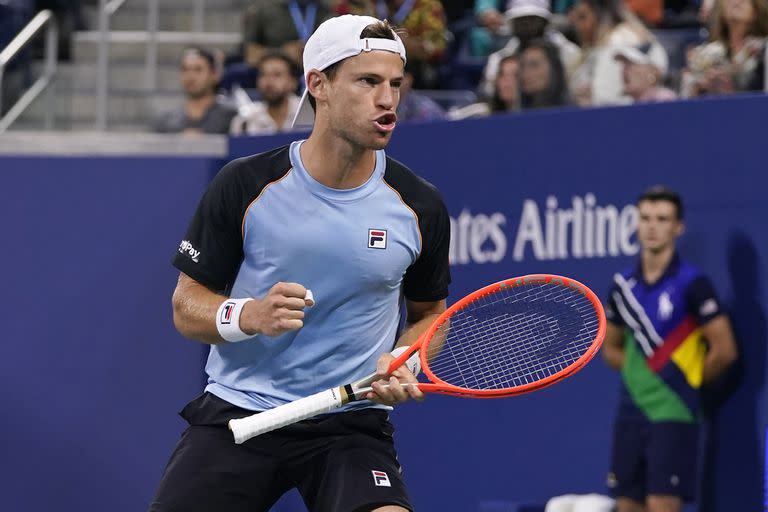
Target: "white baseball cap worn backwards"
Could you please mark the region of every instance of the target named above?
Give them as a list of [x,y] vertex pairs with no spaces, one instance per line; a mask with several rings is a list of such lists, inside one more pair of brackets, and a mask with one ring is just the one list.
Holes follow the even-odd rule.
[[[403,61],[407,60],[404,46],[399,36],[393,32],[394,40],[379,38],[360,38],[361,33],[367,26],[381,22],[380,20],[369,16],[343,15],[325,20],[307,40],[303,53],[303,65],[305,85],[309,71],[314,69],[321,71],[334,64],[347,58],[355,56],[365,51],[380,50],[388,51],[399,54]],[[306,87],[301,99],[300,106],[292,122],[292,126],[311,126],[314,121],[314,112],[309,102],[309,93]]]

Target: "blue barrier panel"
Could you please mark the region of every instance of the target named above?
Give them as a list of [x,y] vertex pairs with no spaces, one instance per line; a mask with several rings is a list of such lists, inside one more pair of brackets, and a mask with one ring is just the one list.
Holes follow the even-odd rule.
[[201,387],[202,345],[181,339],[172,326],[170,299],[177,274],[169,263],[216,162],[202,158],[4,158],[0,158],[0,218],[2,222],[2,295],[3,355],[0,365],[1,407],[4,421],[0,422],[0,479],[3,483],[0,508],[9,511],[144,511],[184,424],[175,414]]

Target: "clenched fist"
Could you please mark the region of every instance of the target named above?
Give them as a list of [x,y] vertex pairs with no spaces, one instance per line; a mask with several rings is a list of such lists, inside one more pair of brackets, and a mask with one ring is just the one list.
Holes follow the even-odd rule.
[[313,306],[314,302],[311,292],[301,284],[279,282],[272,287],[264,297],[247,302],[244,306],[240,318],[240,328],[247,334],[261,334],[272,337],[303,328],[304,308]]

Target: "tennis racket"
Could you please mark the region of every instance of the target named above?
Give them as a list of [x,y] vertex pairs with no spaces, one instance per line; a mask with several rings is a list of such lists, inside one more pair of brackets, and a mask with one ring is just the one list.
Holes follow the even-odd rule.
[[[594,293],[584,285],[570,278],[541,274],[512,278],[489,285],[468,295],[443,312],[413,345],[392,361],[388,369],[390,373],[404,364],[417,350],[423,373],[429,381],[417,384],[421,391],[473,398],[491,398],[517,395],[537,390],[561,381],[581,369],[597,352],[605,335],[606,323],[602,305]],[[364,399],[373,381],[383,376],[373,374],[356,382],[333,388],[245,418],[231,420],[228,425],[238,444],[263,433],[333,410],[353,401]]]

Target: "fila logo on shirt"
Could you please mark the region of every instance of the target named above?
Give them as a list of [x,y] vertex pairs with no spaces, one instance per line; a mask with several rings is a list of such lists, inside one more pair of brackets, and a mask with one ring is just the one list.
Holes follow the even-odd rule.
[[373,479],[376,486],[380,486],[391,487],[391,483],[386,472],[376,470],[372,470]]
[[387,235],[387,231],[382,229],[368,229],[368,248],[382,249],[386,249]]
[[220,323],[225,324],[230,324],[232,317],[232,313],[235,308],[236,304],[235,302],[227,302],[222,309]]

